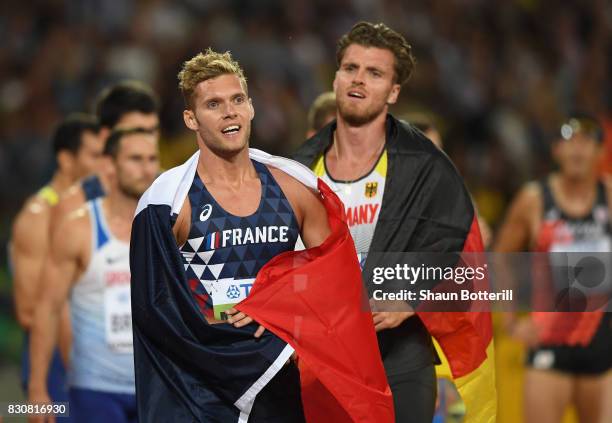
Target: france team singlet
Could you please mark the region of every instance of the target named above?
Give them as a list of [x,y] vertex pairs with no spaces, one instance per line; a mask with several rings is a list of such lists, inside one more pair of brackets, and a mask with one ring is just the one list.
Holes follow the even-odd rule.
[[89,264],[85,272],[72,288],[70,303],[73,340],[69,381],[71,387],[88,389],[101,392],[135,394],[134,361],[132,343],[129,254],[129,244],[114,237],[110,231],[106,222],[101,204],[101,198],[88,203],[92,232],[92,252]]
[[225,311],[247,297],[258,272],[270,259],[283,252],[293,250],[299,234],[298,224],[289,202],[266,166],[256,161],[252,161],[261,182],[261,196],[259,206],[253,215],[242,217],[233,215],[224,210],[211,195],[196,172],[188,197],[191,205],[191,227],[187,242],[180,249],[189,285],[204,316],[220,320],[226,320]]

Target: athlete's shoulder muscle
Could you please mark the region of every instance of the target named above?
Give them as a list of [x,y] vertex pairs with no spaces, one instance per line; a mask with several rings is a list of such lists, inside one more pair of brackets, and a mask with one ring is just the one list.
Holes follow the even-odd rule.
[[86,200],[84,192],[80,183],[76,183],[61,194],[58,204],[52,209],[51,218],[51,225],[55,226],[66,216],[85,204]]
[[15,218],[12,230],[12,244],[14,249],[18,252],[29,254],[44,254],[48,245],[48,230],[51,212],[51,208],[45,200],[37,196],[33,196],[27,200],[23,207]]
[[76,262],[78,266],[83,266],[89,261],[89,257],[91,253],[91,222],[88,207],[84,205],[59,218],[60,219],[52,229],[51,234],[50,254],[56,259],[60,261],[64,260]]

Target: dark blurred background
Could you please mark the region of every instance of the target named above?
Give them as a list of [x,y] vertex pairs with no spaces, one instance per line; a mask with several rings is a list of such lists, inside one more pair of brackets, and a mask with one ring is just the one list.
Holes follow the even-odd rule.
[[[256,111],[251,145],[279,154],[288,154],[302,141],[306,128],[306,109],[321,91],[329,90],[335,72],[335,41],[358,20],[381,21],[404,34],[413,46],[418,65],[393,112],[400,116],[417,111],[428,113],[440,127],[448,153],[463,174],[484,218],[494,229],[502,217],[510,197],[524,181],[542,176],[551,169],[549,142],[557,134],[559,119],[570,110],[583,110],[599,116],[609,128],[612,124],[612,7],[608,0],[421,0],[399,1],[336,0],[252,1],[224,0],[115,0],[30,0],[0,4],[0,161],[0,252],[5,256],[11,219],[27,195],[39,188],[53,172],[49,138],[54,126],[69,112],[91,110],[94,97],[105,85],[127,77],[151,83],[162,100],[162,160],[166,168],[180,162],[195,150],[194,137],[185,130],[182,120],[183,103],[175,79],[182,62],[209,46],[216,50],[230,50],[246,71]],[[4,264],[0,273],[0,331],[4,345],[0,349],[0,361],[16,361],[20,335],[12,321],[10,282]]]

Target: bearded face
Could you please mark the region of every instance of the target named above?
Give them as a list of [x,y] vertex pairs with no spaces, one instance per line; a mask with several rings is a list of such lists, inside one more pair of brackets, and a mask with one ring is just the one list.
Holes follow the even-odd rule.
[[395,58],[390,50],[374,47],[367,47],[357,44],[351,44],[345,52],[334,80],[334,86],[339,116],[352,126],[361,126],[370,122],[382,114],[387,114],[388,105],[395,103],[401,87],[394,82],[395,78],[394,68]]

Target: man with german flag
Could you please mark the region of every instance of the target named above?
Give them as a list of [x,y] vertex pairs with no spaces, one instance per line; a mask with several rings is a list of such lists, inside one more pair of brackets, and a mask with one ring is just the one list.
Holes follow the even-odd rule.
[[[409,78],[415,65],[410,46],[402,36],[385,25],[359,22],[339,40],[337,48],[337,70],[333,85],[338,107],[337,118],[307,141],[293,157],[308,166],[335,191],[345,205],[348,223],[360,262],[366,273],[373,265],[373,253],[394,252],[445,253],[482,252],[482,242],[472,202],[460,176],[448,158],[416,128],[398,120],[388,113],[388,107],[396,102],[402,86]],[[387,377],[393,395],[396,422],[432,422],[436,396],[436,377],[434,364],[437,360],[432,337],[438,342],[440,355],[444,358],[467,407],[466,422],[495,422],[496,400],[493,369],[491,320],[489,313],[423,313],[408,311],[373,311],[372,316]]]

